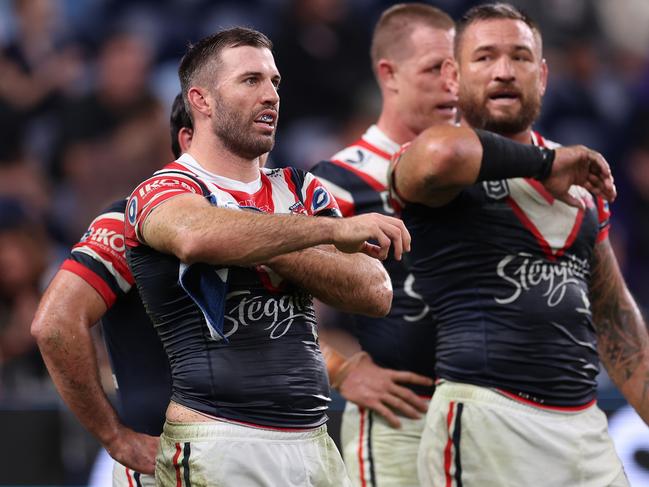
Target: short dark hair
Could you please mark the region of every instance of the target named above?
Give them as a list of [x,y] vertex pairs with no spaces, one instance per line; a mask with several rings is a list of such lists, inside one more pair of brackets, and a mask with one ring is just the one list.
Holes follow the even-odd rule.
[[187,51],[180,62],[179,73],[182,94],[186,109],[190,117],[192,116],[187,97],[187,93],[190,87],[203,75],[207,68],[215,68],[218,64],[219,57],[223,49],[244,46],[272,49],[273,45],[269,38],[259,31],[243,27],[235,27],[215,33],[200,40],[195,44],[189,46]]
[[178,93],[173,102],[171,110],[170,123],[171,147],[173,153],[176,159],[182,154],[178,138],[178,134],[182,128],[186,128],[193,129],[192,121],[185,108],[183,100],[182,93]]
[[460,19],[457,24],[457,28],[455,40],[455,52],[457,57],[460,51],[459,50],[463,36],[467,28],[472,24],[476,22],[485,20],[504,19],[519,20],[526,24],[537,37],[541,48],[542,36],[538,24],[525,12],[510,4],[502,2],[498,2],[478,5],[469,9]]
[[392,56],[404,51],[404,40],[409,40],[409,34],[415,26],[420,25],[429,26],[436,29],[449,30],[454,28],[455,24],[451,17],[440,9],[424,3],[403,3],[394,5],[383,12],[374,29],[371,43],[370,54],[373,70],[380,59]]

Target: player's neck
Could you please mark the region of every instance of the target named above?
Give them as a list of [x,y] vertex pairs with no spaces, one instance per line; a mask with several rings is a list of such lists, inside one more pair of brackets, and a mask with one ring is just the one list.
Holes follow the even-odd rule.
[[[524,130],[520,132],[513,134],[507,134],[499,133],[498,135],[505,137],[520,143],[527,144],[532,144],[532,130],[530,126]],[[461,120],[461,125],[467,127],[471,127],[463,117]]]
[[514,134],[499,134],[517,142],[525,144],[532,144],[532,132],[531,128],[527,128],[527,129],[518,133]]
[[205,137],[195,134],[190,148],[187,152],[206,170],[214,174],[246,183],[254,181],[259,177],[259,167],[258,158],[250,160],[241,157],[233,153],[223,146],[217,137]]
[[403,123],[401,121],[400,117],[386,106],[385,106],[380,115],[376,125],[389,139],[400,145],[409,142],[415,138],[417,134],[410,129]]

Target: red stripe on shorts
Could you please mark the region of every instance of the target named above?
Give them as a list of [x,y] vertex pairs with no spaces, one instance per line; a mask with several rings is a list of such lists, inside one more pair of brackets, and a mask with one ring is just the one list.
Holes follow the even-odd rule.
[[359,406],[360,420],[360,428],[359,437],[358,454],[359,468],[359,472],[361,487],[367,487],[365,476],[365,469],[363,455],[364,432],[365,422],[365,409]]
[[444,452],[444,469],[446,481],[446,487],[451,487],[452,483],[452,478],[450,473],[452,454],[452,447],[453,443],[452,438],[451,429],[455,406],[455,404],[452,400],[449,404],[449,408],[447,416],[447,422],[448,440]]
[[133,487],[133,485],[129,469],[127,468],[125,468],[126,475],[128,480],[128,483],[129,487]]
[[182,483],[180,471],[180,465],[178,462],[178,460],[182,451],[182,449],[180,443],[175,443],[176,451],[176,452],[173,458],[173,463],[176,473],[176,485],[177,487],[181,487]]

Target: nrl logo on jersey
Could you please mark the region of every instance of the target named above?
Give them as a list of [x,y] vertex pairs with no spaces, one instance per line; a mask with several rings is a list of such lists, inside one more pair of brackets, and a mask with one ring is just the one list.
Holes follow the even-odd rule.
[[506,198],[509,194],[509,187],[506,180],[499,180],[497,181],[485,181],[482,183],[486,195],[490,198],[496,200],[500,200]]
[[297,202],[289,207],[289,212],[290,210],[291,214],[295,214],[308,215],[308,213],[306,209],[302,203],[301,202]]

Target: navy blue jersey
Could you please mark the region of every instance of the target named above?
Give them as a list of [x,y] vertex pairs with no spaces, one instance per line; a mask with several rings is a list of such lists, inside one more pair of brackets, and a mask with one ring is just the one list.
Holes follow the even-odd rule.
[[97,291],[104,300],[108,309],[101,321],[103,334],[109,355],[116,385],[118,416],[123,423],[136,431],[153,435],[161,435],[171,391],[171,380],[168,362],[160,341],[145,311],[126,263],[124,239],[124,212],[126,204],[126,199],[114,203],[93,221],[80,241],[73,247],[68,259],[60,267],[81,277]]
[[584,202],[586,210],[574,208],[554,199],[537,180],[519,178],[478,183],[465,189],[450,203],[437,209],[408,203],[403,210],[403,219],[412,235],[411,270],[415,278],[415,288],[432,310],[437,324],[436,373],[439,378],[497,388],[525,399],[552,406],[574,407],[586,404],[594,399],[599,362],[589,300],[589,285],[594,246],[608,234],[608,206],[581,187],[571,187],[571,193]]
[[129,262],[144,302],[168,354],[173,378],[172,400],[182,405],[213,416],[262,426],[286,428],[311,428],[324,424],[329,400],[329,389],[325,366],[317,341],[317,331],[311,295],[282,279],[266,266],[246,267],[222,267],[203,264],[185,265],[174,256],[160,253],[143,243],[139,231],[150,212],[169,199],[181,194],[192,193],[206,195],[212,204],[235,211],[246,210],[273,213],[340,216],[335,201],[321,184],[310,174],[288,169],[262,169],[259,180],[246,184],[208,173],[186,153],[137,187],[129,201],[126,229]]
[[[406,271],[408,253],[400,263],[391,254],[383,263],[391,278],[394,294],[390,313],[384,318],[374,318],[356,315],[351,318],[352,326],[351,332],[356,336],[363,350],[367,351],[375,362],[381,366],[399,370],[408,370],[434,378],[434,339],[435,331],[430,313],[413,288],[414,277]],[[334,195],[344,217],[373,212],[394,216],[394,211],[388,201],[387,175],[391,157],[399,149],[399,145],[389,139],[375,126],[371,126],[359,141],[334,155],[330,161],[322,161],[311,170]],[[434,388],[410,385],[413,390],[424,395],[431,395]]]

